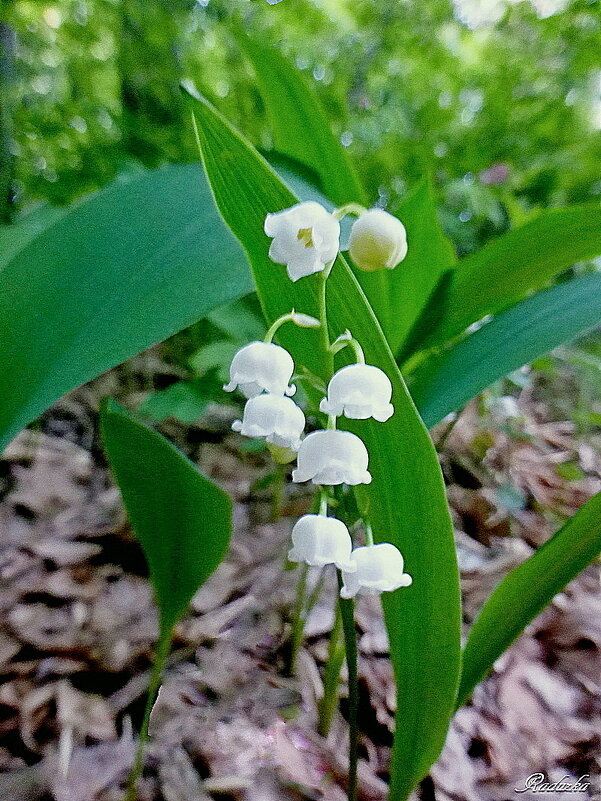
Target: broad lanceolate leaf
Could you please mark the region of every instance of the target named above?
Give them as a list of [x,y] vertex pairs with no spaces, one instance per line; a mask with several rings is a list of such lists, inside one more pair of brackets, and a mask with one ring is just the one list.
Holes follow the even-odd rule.
[[[330,335],[337,335],[349,328],[365,349],[367,361],[382,368],[393,382],[395,414],[384,424],[373,421],[342,421],[363,439],[369,451],[373,483],[364,489],[376,540],[396,543],[405,556],[407,569],[413,576],[413,587],[384,595],[383,600],[398,691],[398,709],[391,777],[391,800],[402,801],[427,771],[441,749],[454,705],[459,667],[459,601],[458,576],[452,530],[440,470],[429,436],[416,412],[375,317],[345,261],[339,257],[327,283]],[[291,206],[296,200],[267,164],[208,103],[200,102],[195,107],[204,162],[219,210],[248,253],[262,304],[269,322],[293,308],[318,317],[321,275],[314,275],[292,283],[282,267],[268,260],[269,241],[263,232],[264,215]],[[298,367],[305,366],[323,378],[327,378],[328,357],[324,349],[323,332],[284,326],[281,330],[281,343],[291,351]]]
[[601,492],[588,501],[563,527],[528,560],[510,573],[496,588],[485,604],[474,624],[464,650],[463,669],[458,699],[460,704],[465,702],[478,682],[483,678],[503,652],[528,624],[552,599],[571,580],[601,552]]
[[492,241],[476,253],[462,260],[455,271],[442,321],[432,333],[428,345],[444,342],[464,330],[467,326],[488,314],[495,313],[506,308],[522,298],[531,290],[541,288],[558,273],[580,260],[595,258],[601,254],[601,204],[596,203],[561,209],[546,210],[530,222]]
[[[407,230],[408,252],[404,261],[392,271],[384,270],[373,273],[356,272],[357,277],[381,323],[393,353],[397,354],[406,341],[443,274],[455,265],[454,249],[443,231],[438,219],[433,189],[429,180],[424,178],[410,194],[392,211],[403,223]],[[442,318],[444,307],[444,297],[438,297],[436,303],[436,323]],[[417,349],[423,336],[412,341],[412,350]]]
[[562,343],[567,342],[601,322],[601,274],[590,274],[558,285],[528,298],[496,316],[478,331],[421,364],[411,377],[410,392],[427,427],[433,426],[449,413],[459,408],[490,384]]
[[0,274],[0,374],[3,380],[0,395],[0,451],[20,429],[66,392],[195,321],[220,304],[250,292],[252,285],[244,254],[216,212],[206,182],[198,165],[170,167],[115,183],[56,219],[36,234],[27,218],[20,248],[14,248],[15,230],[0,231],[0,253],[4,253],[5,241],[12,248],[10,259]]
[[232,505],[228,495],[207,478],[174,446],[159,433],[139,422],[113,401],[109,401],[101,411],[101,429],[106,454],[122,495],[129,519],[149,564],[151,579],[160,611],[162,636],[169,633],[200,586],[218,566],[227,551],[231,529]]
[[266,47],[242,33],[237,38],[253,65],[259,89],[264,102],[272,131],[275,149],[313,169],[320,179],[323,191],[332,201],[341,205],[348,202],[363,202],[365,196],[356,173],[346,151],[333,134],[330,122],[315,92],[305,77],[297,70],[273,47]]

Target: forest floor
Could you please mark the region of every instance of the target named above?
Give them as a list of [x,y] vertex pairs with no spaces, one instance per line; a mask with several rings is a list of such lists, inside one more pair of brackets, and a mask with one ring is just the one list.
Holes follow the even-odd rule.
[[[139,726],[157,629],[157,618],[140,548],[132,536],[98,442],[96,419],[99,398],[109,393],[136,408],[152,372],[154,384],[165,386],[177,376],[153,350],[69,395],[45,414],[36,430],[24,431],[7,449],[0,474],[0,675],[0,797],[5,801],[120,801],[135,745],[132,733]],[[151,720],[152,737],[139,793],[140,801],[291,801],[298,798],[343,801],[347,736],[345,690],[328,739],[315,733],[328,633],[333,625],[334,576],[327,574],[322,595],[309,616],[294,678],[284,674],[297,570],[284,569],[292,520],[310,508],[309,490],[285,482],[282,495],[265,455],[240,450],[241,439],[228,430],[236,409],[213,406],[194,427],[169,421],[161,428],[235,499],[235,529],[228,557],[194,599],[189,612],[178,626],[172,657]],[[504,801],[539,797],[532,791],[517,794],[532,773],[545,773],[550,781],[590,775],[590,789],[576,794],[545,792],[546,799],[601,799],[601,587],[599,564],[587,568],[530,626],[455,718],[443,753],[416,796],[427,801]],[[540,399],[535,387],[521,392],[519,432],[496,426],[472,405],[465,410],[451,432],[438,429],[433,438],[445,440],[440,454],[453,512],[461,571],[466,630],[491,589],[601,486],[601,445],[594,437],[578,438],[571,423],[558,418]],[[361,740],[360,797],[366,801],[384,801],[395,699],[385,631],[377,599],[363,597],[358,605]]]

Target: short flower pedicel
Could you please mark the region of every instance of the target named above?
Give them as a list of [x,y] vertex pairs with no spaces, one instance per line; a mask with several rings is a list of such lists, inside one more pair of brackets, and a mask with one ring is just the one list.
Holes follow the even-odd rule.
[[373,478],[368,471],[368,452],[362,440],[351,432],[334,430],[320,430],[310,434],[302,441],[297,458],[297,469],[292,472],[292,480],[297,483],[312,480],[313,484],[327,485],[346,484],[350,485],[369,484]]
[[290,279],[294,281],[322,270],[335,259],[339,249],[340,227],[338,220],[316,201],[306,201],[280,212],[266,215],[264,230],[267,235],[273,238],[269,251],[269,257],[276,263],[285,265]]
[[340,593],[343,598],[352,598],[359,594],[378,594],[385,591],[392,591],[402,587],[410,586],[412,582],[411,576],[404,572],[404,560],[399,550],[393,545],[389,543],[382,543],[359,547],[352,551],[351,557],[356,564],[356,571],[343,571],[343,586]]
[[352,542],[349,531],[343,522],[333,517],[327,517],[323,515],[306,514],[297,521],[292,530],[292,541],[293,545],[288,554],[288,560],[296,562],[304,561],[311,566],[323,567],[328,564],[333,564],[340,569],[350,573],[356,571],[356,564],[351,558]]
[[301,442],[301,437],[305,424],[305,417],[303,411],[288,397],[271,394],[262,394],[249,399],[246,403],[242,420],[236,420],[232,425],[232,429],[247,437],[265,438],[267,442],[282,448],[289,448],[297,452]]

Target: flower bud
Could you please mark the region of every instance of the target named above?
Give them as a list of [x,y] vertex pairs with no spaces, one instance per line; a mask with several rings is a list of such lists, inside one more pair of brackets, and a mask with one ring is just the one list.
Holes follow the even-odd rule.
[[302,482],[310,480],[315,484],[328,485],[349,484],[347,485],[369,484],[372,478],[368,470],[368,452],[362,440],[351,432],[334,430],[322,430],[311,433],[302,441],[297,458],[297,467],[292,474],[293,482]]
[[245,406],[243,420],[236,420],[232,425],[232,429],[247,437],[265,438],[267,442],[282,448],[297,450],[301,442],[300,438],[305,426],[305,417],[303,411],[288,397],[269,394],[261,394],[248,400]]
[[285,349],[273,343],[256,341],[250,343],[239,350],[233,358],[230,368],[230,383],[223,387],[225,391],[232,392],[238,387],[247,398],[255,397],[264,391],[281,396],[294,394],[296,389],[294,385],[288,385],[294,369],[293,359]]
[[350,573],[356,570],[356,565],[351,559],[352,541],[348,530],[343,522],[335,518],[322,515],[308,514],[300,518],[293,527],[292,534],[293,547],[288,554],[289,561],[298,562],[303,561],[312,566],[324,566],[328,564],[334,564],[339,568]]
[[269,257],[272,261],[286,266],[289,277],[293,281],[323,270],[325,266],[335,258],[339,249],[340,223],[325,208],[315,201],[307,201],[295,205],[283,211],[267,215],[264,224],[265,233],[273,239],[269,251]]
[[381,422],[388,420],[394,412],[394,408],[390,402],[392,394],[392,384],[384,372],[375,366],[360,364],[355,364],[344,367],[336,372],[330,381],[328,387],[328,397],[323,399],[320,404],[320,410],[326,414],[339,416],[343,415],[350,419],[362,419],[373,418]]
[[381,543],[357,548],[351,552],[351,559],[355,561],[357,566],[356,571],[343,571],[343,586],[339,595],[344,598],[352,598],[359,594],[378,594],[385,591],[390,591],[409,586],[412,582],[411,576],[404,572],[404,560],[399,550],[393,545],[389,543]]
[[407,253],[407,240],[405,227],[397,218],[383,210],[375,208],[365,212],[354,222],[350,232],[349,251],[354,264],[360,269],[366,271],[374,271],[384,268],[393,269],[404,259]]

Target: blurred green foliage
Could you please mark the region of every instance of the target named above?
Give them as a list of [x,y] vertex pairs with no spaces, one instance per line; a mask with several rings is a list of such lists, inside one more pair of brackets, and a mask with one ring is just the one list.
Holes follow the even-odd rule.
[[[5,47],[0,65],[1,112],[0,143],[13,137],[16,206],[26,207],[39,198],[63,204],[108,182],[121,172],[168,161],[190,161],[196,158],[189,121],[178,89],[179,80],[189,79],[258,145],[269,149],[271,138],[252,72],[233,35],[236,23],[257,40],[274,44],[314,81],[336,133],[353,156],[372,200],[395,203],[425,172],[434,176],[446,228],[462,252],[469,252],[488,237],[525,218],[532,208],[583,201],[601,192],[598,167],[601,157],[601,83],[598,56],[601,43],[601,3],[597,0],[473,0],[405,2],[401,0],[284,0],[276,6],[257,0],[0,0],[5,27],[17,36],[14,60]],[[4,157],[0,182],[11,168]]]

